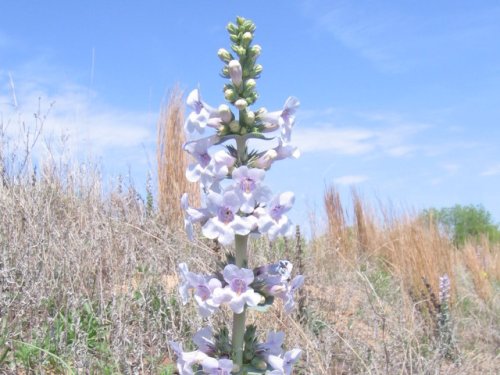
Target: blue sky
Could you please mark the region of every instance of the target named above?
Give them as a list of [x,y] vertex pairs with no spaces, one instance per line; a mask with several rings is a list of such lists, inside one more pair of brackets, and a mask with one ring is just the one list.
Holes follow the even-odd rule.
[[222,89],[223,81],[218,74],[221,64],[215,54],[220,47],[229,47],[225,25],[239,15],[252,19],[258,25],[254,41],[263,47],[261,61],[264,71],[258,83],[260,98],[256,105],[279,109],[289,95],[294,95],[302,101],[293,139],[302,150],[301,160],[289,160],[276,164],[266,178],[275,191],[292,190],[297,193],[297,205],[292,216],[298,223],[307,223],[307,212],[315,209],[320,216],[324,186],[334,182],[347,200],[350,186],[355,185],[367,199],[378,199],[408,208],[444,207],[456,204],[483,204],[500,222],[500,22],[500,4],[496,1],[454,1],[424,2],[303,0],[299,1],[79,1],[43,1],[5,0],[0,3],[0,109],[4,124],[14,127],[19,116],[30,124],[39,102],[43,113],[53,104],[44,126],[47,136],[56,144],[61,133],[68,134],[71,148],[77,155],[89,154],[101,161],[106,176],[125,174],[131,169],[137,184],[143,184],[147,170],[154,169],[156,118],[166,91],[177,82],[187,91],[200,86],[205,100],[214,106],[223,102]]

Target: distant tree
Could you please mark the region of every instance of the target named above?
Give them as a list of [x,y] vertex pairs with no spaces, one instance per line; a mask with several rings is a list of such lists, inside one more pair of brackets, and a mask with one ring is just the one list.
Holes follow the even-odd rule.
[[500,242],[500,230],[498,225],[493,222],[491,214],[482,205],[470,205],[466,206],[456,205],[452,207],[439,209],[433,208],[424,211],[425,216],[432,222],[437,223],[440,228],[450,235],[453,241],[457,246],[462,245],[469,239],[477,239],[482,236],[486,236],[491,242]]

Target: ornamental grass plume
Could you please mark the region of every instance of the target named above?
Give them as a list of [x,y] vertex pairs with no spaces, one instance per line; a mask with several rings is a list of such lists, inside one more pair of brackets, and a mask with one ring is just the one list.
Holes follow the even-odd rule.
[[[233,327],[203,328],[195,334],[193,341],[198,349],[186,353],[180,343],[171,342],[171,346],[177,357],[177,367],[180,374],[291,374],[294,363],[300,359],[301,349],[296,348],[288,351],[283,349],[284,332],[267,332],[267,342],[260,339],[255,325],[245,325],[246,309],[255,309],[264,314],[277,297],[282,300],[286,313],[290,313],[295,305],[294,298],[295,291],[302,286],[305,278],[301,275],[292,276],[293,264],[285,259],[276,261],[250,269],[247,249],[248,237],[266,235],[272,240],[280,236],[292,236],[295,228],[285,214],[293,207],[294,194],[289,192],[273,195],[270,188],[264,184],[265,175],[275,161],[300,156],[299,151],[290,143],[299,100],[291,96],[287,99],[282,109],[269,113],[264,107],[254,111],[249,108],[257,101],[256,81],[263,69],[257,62],[262,47],[251,44],[256,27],[252,21],[237,16],[235,24],[229,23],[227,28],[232,43],[230,52],[221,48],[217,54],[224,64],[221,75],[229,81],[224,86],[224,96],[228,103],[213,107],[204,102],[198,88],[188,94],[187,105],[193,110],[188,116],[184,127],[189,139],[183,149],[195,159],[187,168],[186,176],[189,181],[198,182],[203,193],[202,207],[196,208],[188,206],[188,195],[184,194],[181,200],[186,231],[190,237],[194,237],[194,224],[200,224],[202,235],[226,246],[234,246],[234,258],[214,275],[200,275],[189,271],[187,263],[180,263],[181,284],[179,290],[184,305],[193,297],[201,317],[207,317],[224,308],[233,311]],[[263,151],[251,150],[251,144],[254,139],[272,142],[272,146]]]

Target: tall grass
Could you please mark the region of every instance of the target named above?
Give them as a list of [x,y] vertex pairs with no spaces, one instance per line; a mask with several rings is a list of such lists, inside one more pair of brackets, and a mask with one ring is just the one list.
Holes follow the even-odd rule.
[[[164,157],[159,165],[158,209],[148,213],[146,203],[132,186],[107,186],[97,167],[89,164],[83,168],[49,159],[36,168],[24,168],[22,173],[6,164],[0,197],[0,374],[40,373],[153,374],[174,374],[174,359],[167,340],[187,341],[195,331],[206,324],[197,316],[193,304],[181,305],[177,290],[177,263],[188,259],[193,272],[211,273],[224,256],[200,242],[191,243],[176,231],[164,230],[178,218],[172,217],[179,195],[188,186],[180,187],[184,175],[179,156],[174,156],[170,147],[178,146],[183,134],[174,132],[182,128],[180,94],[168,104],[178,112],[164,110],[158,143],[158,155]],[[249,323],[258,320],[264,332],[269,329],[285,331],[289,348],[299,344],[305,350],[296,374],[495,374],[498,367],[498,347],[500,304],[498,293],[498,249],[471,243],[471,250],[455,249],[431,227],[415,215],[396,213],[382,204],[376,211],[357,193],[352,195],[354,212],[347,212],[335,190],[326,190],[325,202],[330,223],[328,232],[306,242],[298,236],[296,240],[270,243],[263,238],[252,241],[250,250],[257,264],[265,259],[292,259],[308,279],[298,301],[301,307],[298,315],[285,315],[280,304],[273,305],[271,312],[277,318],[263,320],[260,312],[249,313]],[[437,277],[447,272],[455,285],[450,313],[455,357],[443,357],[440,340],[427,306],[430,299],[422,275],[431,285],[431,290],[437,294]],[[479,282],[488,283],[489,294],[482,296],[473,272],[484,276]],[[5,154],[0,160],[24,159],[24,154]],[[475,263],[466,264],[466,253]],[[225,315],[213,319],[229,318],[227,310]]]
[[184,192],[188,193],[190,201],[192,205],[199,205],[200,197],[200,193],[196,184],[189,183],[185,177],[185,172],[188,166],[188,158],[182,147],[185,141],[184,130],[184,116],[185,108],[183,98],[183,93],[178,85],[171,89],[166,102],[162,107],[157,129],[157,154],[158,176],[158,201],[159,209],[167,219],[167,224],[172,228],[179,228],[182,221],[183,213],[180,206],[180,198]]

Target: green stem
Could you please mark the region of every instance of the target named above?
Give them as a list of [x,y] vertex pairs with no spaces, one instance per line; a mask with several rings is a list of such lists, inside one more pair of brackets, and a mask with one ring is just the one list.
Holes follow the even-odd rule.
[[[245,329],[246,307],[243,312],[239,314],[233,314],[232,346],[234,355],[233,361],[241,370],[243,359],[243,349]],[[236,266],[241,267],[247,267],[248,260],[247,249],[248,236],[235,235],[235,246]]]
[[243,166],[246,161],[246,139],[245,139],[241,136],[237,136],[236,139],[237,150],[238,156],[238,160],[240,167],[242,164]]

